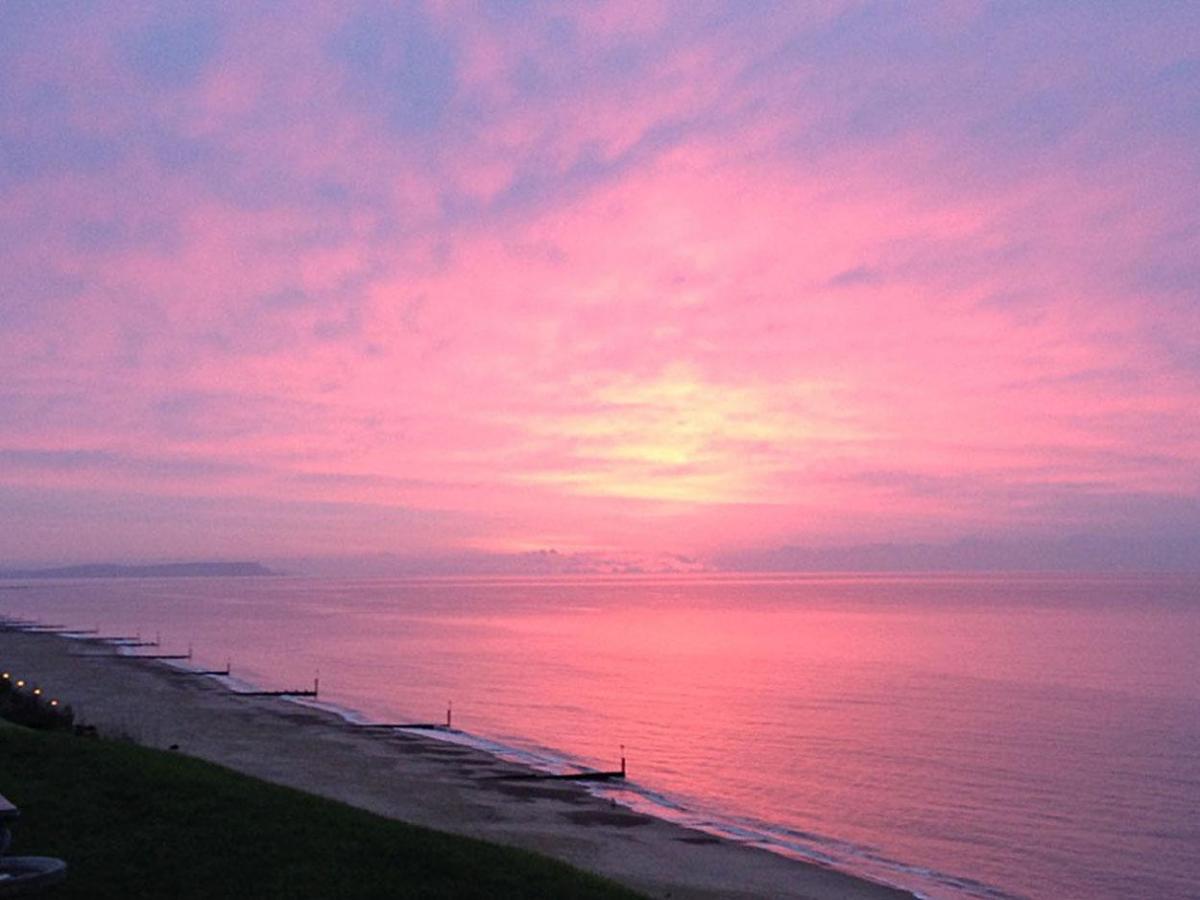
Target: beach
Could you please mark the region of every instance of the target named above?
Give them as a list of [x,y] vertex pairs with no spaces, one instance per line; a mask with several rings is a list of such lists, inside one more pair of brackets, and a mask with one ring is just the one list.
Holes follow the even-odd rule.
[[642,815],[594,797],[575,782],[504,779],[529,772],[481,751],[409,732],[379,732],[355,727],[333,713],[278,698],[238,696],[213,679],[185,674],[162,663],[121,656],[103,645],[42,634],[0,631],[0,665],[72,706],[79,721],[94,725],[103,735],[125,737],[143,745],[177,750],[277,784],[290,786],[406,822],[539,852],[613,879],[656,898],[846,898],[866,900],[907,897],[907,893]]

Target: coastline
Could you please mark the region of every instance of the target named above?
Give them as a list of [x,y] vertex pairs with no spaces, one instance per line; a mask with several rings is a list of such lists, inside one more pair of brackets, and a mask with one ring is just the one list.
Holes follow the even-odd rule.
[[861,898],[865,900],[911,897],[910,893],[714,836],[610,804],[572,782],[504,781],[498,775],[530,774],[530,770],[477,749],[407,732],[380,733],[355,728],[336,713],[278,698],[240,697],[212,678],[192,676],[161,663],[135,659],[87,643],[52,635],[0,630],[0,662],[73,706],[80,720],[150,747],[178,746],[180,751],[265,780],[313,793],[396,819],[542,853],[605,876],[650,895],[677,898]]

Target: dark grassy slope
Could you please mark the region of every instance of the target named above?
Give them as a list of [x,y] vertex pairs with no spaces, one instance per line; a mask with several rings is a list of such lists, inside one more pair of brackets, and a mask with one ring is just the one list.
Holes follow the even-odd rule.
[[0,791],[22,809],[10,854],[59,856],[69,862],[68,882],[46,894],[47,898],[440,898],[463,897],[498,898],[632,898],[638,895],[586,873],[537,855],[399,823],[341,804],[259,781],[199,760],[118,742],[89,740],[0,725]]

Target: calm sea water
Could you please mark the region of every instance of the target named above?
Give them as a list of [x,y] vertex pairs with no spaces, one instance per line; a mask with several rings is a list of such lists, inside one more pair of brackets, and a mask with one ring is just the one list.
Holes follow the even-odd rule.
[[195,647],[197,663],[220,666],[231,657],[236,676],[268,687],[296,687],[321,676],[322,698],[378,721],[439,721],[452,700],[456,727],[549,767],[574,763],[614,768],[625,744],[632,785],[613,792],[621,801],[792,855],[822,860],[936,897],[1163,898],[1200,895],[1200,579],[1161,577],[688,577],[678,578],[315,580],[292,578],[33,582],[21,590],[0,589],[0,612],[162,638],[167,650]]

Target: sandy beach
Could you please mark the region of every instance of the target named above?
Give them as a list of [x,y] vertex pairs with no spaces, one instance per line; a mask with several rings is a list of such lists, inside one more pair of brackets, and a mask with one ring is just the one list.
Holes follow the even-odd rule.
[[304,790],[400,820],[540,852],[606,876],[657,898],[900,898],[909,894],[698,832],[608,804],[569,782],[533,782],[498,778],[524,771],[481,751],[409,733],[367,731],[350,726],[338,716],[281,699],[238,697],[213,679],[182,674],[161,663],[123,657],[102,646],[50,636],[0,630],[0,665],[73,705],[77,719],[152,747],[176,746],[183,752],[269,781]]

